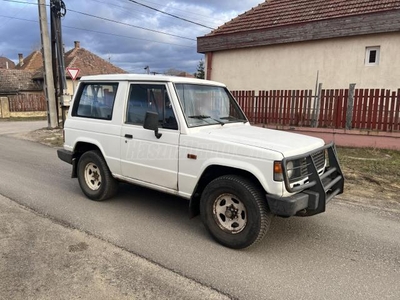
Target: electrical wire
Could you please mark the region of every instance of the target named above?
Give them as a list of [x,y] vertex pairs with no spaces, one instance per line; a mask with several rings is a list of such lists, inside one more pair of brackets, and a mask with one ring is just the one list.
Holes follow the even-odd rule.
[[[140,14],[141,16],[145,15],[149,16],[154,17],[154,12],[147,10],[134,9],[130,7],[128,9],[125,5],[124,7],[123,4],[128,4],[124,1],[123,3],[119,2],[121,4],[118,4],[110,3],[110,1],[90,0],[90,1],[103,4],[105,5],[112,6],[119,10],[120,11],[128,12],[133,15],[134,13],[135,15]],[[159,16],[162,17],[170,19],[170,17],[168,16]],[[187,12],[185,13],[189,13],[191,12]]]
[[[193,41],[196,41],[196,39],[191,38],[173,34],[157,30],[144,27],[131,24],[114,20],[108,18],[97,16],[87,13],[81,12],[76,10],[68,9],[68,11],[98,19],[122,25],[140,29],[156,33],[174,37]],[[38,5],[35,3],[27,2],[15,0],[4,0],[2,1],[9,2],[27,4]],[[48,6],[47,3],[46,6]]]
[[[207,16],[208,15],[199,14],[197,11],[196,13],[181,9],[180,9],[173,7],[169,7],[168,5],[165,7],[173,9],[174,10],[190,14],[199,17],[199,16],[210,20],[215,21],[215,18],[209,15]],[[143,2],[152,4],[157,5],[161,5],[158,3],[144,0],[140,0]]]
[[103,17],[97,16],[90,14],[70,9],[68,11],[83,15],[102,20],[112,22],[118,24],[127,26],[144,30],[160,34],[162,34],[187,40],[196,41],[196,39],[181,36],[164,32],[135,25],[118,21]]
[[[139,40],[152,42],[157,43],[170,45],[182,47],[190,48],[194,48],[197,46],[193,45],[193,46],[177,44],[152,40],[147,39],[139,38],[123,35],[116,34],[114,33],[110,33],[99,31],[88,29],[75,27],[63,25],[62,27],[65,28],[90,32],[100,34],[113,36],[125,38]],[[15,17],[0,15],[0,17],[31,22],[38,23],[38,21]]]
[[128,0],[128,1],[136,4],[147,8],[161,13],[178,19],[183,21],[187,22],[203,27],[213,30],[216,29],[193,21],[183,18],[173,14],[168,13],[153,7],[139,2],[134,0]]

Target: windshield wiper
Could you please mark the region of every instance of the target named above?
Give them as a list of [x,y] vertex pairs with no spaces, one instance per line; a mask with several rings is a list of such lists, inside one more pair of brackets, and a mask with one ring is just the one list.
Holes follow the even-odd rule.
[[223,117],[219,118],[222,120],[235,121],[246,123],[248,122],[247,120],[238,118],[231,116],[226,116],[228,117]]
[[226,123],[224,122],[223,122],[217,119],[210,117],[212,116],[202,115],[194,115],[192,116],[188,116],[188,118],[201,119],[199,120],[207,119],[211,119],[215,121],[223,126]]

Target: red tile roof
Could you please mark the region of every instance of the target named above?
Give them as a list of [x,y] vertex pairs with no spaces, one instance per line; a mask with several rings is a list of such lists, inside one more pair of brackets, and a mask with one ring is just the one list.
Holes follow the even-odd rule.
[[116,66],[85,49],[80,47],[79,43],[74,46],[76,47],[65,53],[65,64],[66,68],[68,67],[79,68],[80,70],[78,77],[89,75],[110,74],[114,74],[118,73],[120,74],[127,73],[126,71]]
[[43,60],[41,51],[36,51],[38,50],[34,51],[24,59],[22,64],[20,63],[16,65],[15,69],[22,70],[37,70],[43,66]]
[[335,18],[352,16],[387,11],[396,9],[400,9],[400,0],[268,0],[221,26],[206,36],[211,36],[257,30],[310,22]]
[[15,93],[21,91],[42,91],[42,87],[39,83],[32,80],[32,77],[35,71],[20,70],[12,69],[0,69],[0,94],[9,94]]
[[15,67],[15,63],[11,60],[5,57],[0,57],[0,69],[14,69]]
[[[103,59],[89,51],[83,48],[80,48],[79,42],[76,42],[74,48],[69,51],[65,53],[64,60],[65,58],[65,67],[71,67],[80,68],[79,77],[87,75],[110,74],[117,73],[128,73],[120,68]],[[43,71],[43,62],[42,53],[39,51],[34,51],[28,56],[23,60],[23,64],[18,64],[15,68],[19,70],[34,70],[39,72],[35,76],[35,78],[40,78]],[[69,75],[66,73],[67,77]]]

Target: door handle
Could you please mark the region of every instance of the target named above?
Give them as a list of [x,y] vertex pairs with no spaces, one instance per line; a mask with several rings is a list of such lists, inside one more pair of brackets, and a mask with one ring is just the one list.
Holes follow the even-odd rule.
[[133,135],[129,134],[125,134],[125,138],[130,139],[134,138],[133,137]]

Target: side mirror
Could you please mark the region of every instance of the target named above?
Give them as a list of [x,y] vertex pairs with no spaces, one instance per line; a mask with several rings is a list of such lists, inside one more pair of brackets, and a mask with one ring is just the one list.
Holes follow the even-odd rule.
[[143,128],[150,130],[153,130],[158,140],[162,135],[163,134],[158,133],[158,122],[159,116],[158,118],[158,113],[149,111],[147,111],[145,117]]

